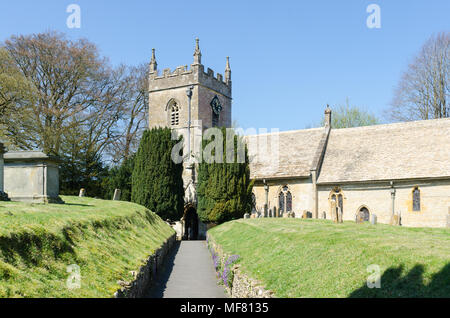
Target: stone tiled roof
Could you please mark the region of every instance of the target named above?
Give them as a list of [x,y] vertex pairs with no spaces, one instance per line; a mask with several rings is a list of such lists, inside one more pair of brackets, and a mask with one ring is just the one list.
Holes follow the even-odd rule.
[[[325,133],[325,128],[308,129],[246,136],[246,140],[249,148],[250,166],[250,173],[252,179],[295,177],[309,177],[318,146]],[[279,150],[271,148],[272,141],[276,141],[278,138]],[[264,151],[261,145],[265,143],[268,139],[268,151]]]
[[436,120],[429,120],[343,129],[332,129],[329,138],[319,178],[317,183],[335,183],[353,181],[386,180],[443,177],[450,177],[450,119],[438,119]]

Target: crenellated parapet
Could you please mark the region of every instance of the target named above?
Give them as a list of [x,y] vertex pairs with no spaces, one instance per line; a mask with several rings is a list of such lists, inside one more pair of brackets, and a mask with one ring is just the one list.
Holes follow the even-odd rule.
[[190,69],[187,65],[179,66],[173,70],[166,68],[159,72],[156,61],[154,48],[152,51],[152,58],[150,63],[149,82],[149,92],[157,91],[179,87],[194,85],[203,85],[219,92],[226,97],[231,98],[231,71],[229,65],[229,59],[227,56],[227,60],[225,72],[225,77],[220,73],[214,74],[214,72],[211,68],[207,68],[205,73],[205,68],[203,64],[201,64],[201,55],[198,38],[196,41],[196,48],[194,54],[194,63],[190,65]]

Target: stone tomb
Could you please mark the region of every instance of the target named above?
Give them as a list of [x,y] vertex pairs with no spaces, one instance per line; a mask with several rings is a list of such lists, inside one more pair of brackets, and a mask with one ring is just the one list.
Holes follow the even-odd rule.
[[59,196],[59,171],[58,164],[59,160],[57,157],[46,155],[45,153],[37,151],[23,151],[19,152],[8,152],[4,154],[4,190],[12,201],[20,201],[36,203],[64,203]]

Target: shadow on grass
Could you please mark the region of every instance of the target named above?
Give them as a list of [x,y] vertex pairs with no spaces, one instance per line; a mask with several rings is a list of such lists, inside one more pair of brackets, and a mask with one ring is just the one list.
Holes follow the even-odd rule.
[[417,297],[441,297],[450,298],[450,262],[437,273],[433,275],[429,284],[425,285],[423,281],[424,266],[420,264],[415,265],[409,272],[402,276],[404,269],[403,265],[388,268],[381,276],[381,288],[368,288],[366,284],[351,293],[348,297],[355,298],[393,298],[406,297],[410,298]]
[[75,206],[79,206],[88,207],[92,207],[95,205],[86,204],[70,203],[65,203],[62,205]]

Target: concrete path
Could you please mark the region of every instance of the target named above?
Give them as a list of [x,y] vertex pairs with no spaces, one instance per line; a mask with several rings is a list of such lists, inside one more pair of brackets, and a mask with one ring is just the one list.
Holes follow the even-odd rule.
[[218,280],[215,273],[213,261],[207,246],[206,241],[182,241],[177,243],[168,257],[164,266],[165,267],[163,272],[158,273],[156,281],[149,293],[149,298],[222,298],[226,297],[223,287],[217,284]]

